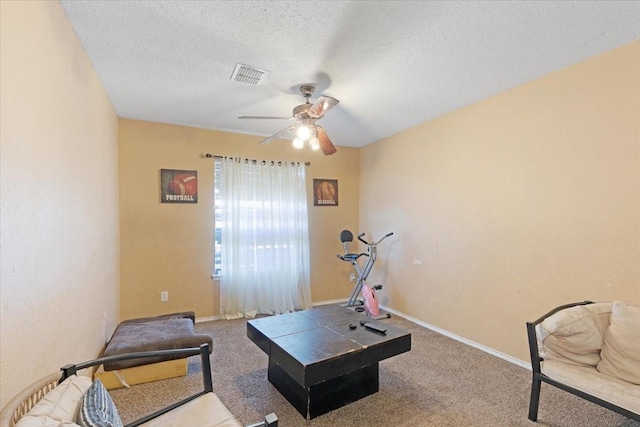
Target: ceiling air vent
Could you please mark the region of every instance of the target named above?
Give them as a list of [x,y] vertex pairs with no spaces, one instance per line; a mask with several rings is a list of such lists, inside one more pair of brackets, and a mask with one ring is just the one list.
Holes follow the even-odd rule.
[[262,82],[264,78],[268,71],[263,70],[250,66],[242,64],[237,64],[231,76],[231,80],[243,83],[254,85],[258,85]]

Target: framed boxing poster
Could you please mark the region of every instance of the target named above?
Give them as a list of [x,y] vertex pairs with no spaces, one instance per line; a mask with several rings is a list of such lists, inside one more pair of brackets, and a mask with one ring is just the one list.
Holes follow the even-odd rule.
[[314,206],[338,206],[338,181],[330,179],[313,179],[314,199]]
[[161,203],[197,203],[198,196],[197,177],[197,171],[165,169],[160,169],[161,187]]

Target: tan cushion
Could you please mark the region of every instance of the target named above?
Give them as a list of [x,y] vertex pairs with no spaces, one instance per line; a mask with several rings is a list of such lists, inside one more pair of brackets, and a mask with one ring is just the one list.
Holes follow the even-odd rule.
[[69,421],[60,421],[44,416],[35,416],[25,415],[16,426],[23,427],[80,427],[79,425],[73,422]]
[[602,373],[640,386],[640,308],[620,302],[613,302],[610,324],[604,335],[604,343],[601,355],[602,359],[596,368]]
[[211,427],[243,427],[228,410],[214,393],[207,393],[161,416],[141,425],[141,427],[183,427],[188,426]]
[[77,418],[80,402],[84,394],[92,382],[90,378],[82,376],[77,376],[73,375],[57,386],[49,392],[23,417],[19,421],[15,427],[48,426],[64,426],[68,425],[72,426],[77,425],[72,423],[60,423],[75,421]]
[[594,367],[600,362],[600,354],[604,340],[604,335],[610,321],[611,303],[595,303],[586,305],[576,306],[562,310],[549,317],[539,324],[537,328],[537,333],[541,343],[540,354],[545,360],[558,360],[575,364]]
[[556,361],[544,361],[542,364],[542,372],[551,378],[578,389],[604,400],[610,402],[635,413],[640,414],[640,386],[599,373],[596,368],[583,366],[573,365]]

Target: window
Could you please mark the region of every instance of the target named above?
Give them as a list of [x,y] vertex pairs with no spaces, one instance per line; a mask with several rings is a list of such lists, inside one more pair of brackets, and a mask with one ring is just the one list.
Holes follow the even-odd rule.
[[221,314],[224,318],[253,317],[258,313],[267,314],[282,313],[310,307],[310,270],[305,166],[295,162],[260,161],[234,158],[223,158],[214,160],[214,277],[220,278],[220,294]]
[[[222,233],[223,225],[222,214],[224,203],[221,197],[222,184],[222,159],[215,159],[214,166],[214,261],[213,263],[214,269],[213,274],[214,278],[219,278],[221,273],[222,263]],[[296,209],[295,203],[292,202],[291,206],[286,206],[286,203],[269,202],[269,209],[260,209],[264,202],[245,200],[240,202],[240,204],[246,215],[252,218],[260,227],[265,227],[268,220],[265,216],[266,210],[273,211],[290,211]],[[287,250],[296,245],[291,242],[281,242],[281,244],[256,243],[254,247],[255,251],[255,258],[259,260],[261,265],[272,265],[277,264],[281,256],[287,256]],[[261,179],[257,174],[251,179],[258,180]],[[282,268],[287,269],[288,264],[283,263]]]

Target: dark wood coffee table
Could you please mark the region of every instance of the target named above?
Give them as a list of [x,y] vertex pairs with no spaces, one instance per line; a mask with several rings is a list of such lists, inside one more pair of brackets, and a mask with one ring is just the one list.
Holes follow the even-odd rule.
[[[379,391],[379,361],[411,350],[411,334],[382,321],[370,321],[388,330],[383,334],[361,326],[360,321],[368,318],[344,307],[334,305],[247,321],[247,336],[269,356],[268,379],[291,404],[308,420]],[[351,329],[349,324],[357,324],[356,329]]]

